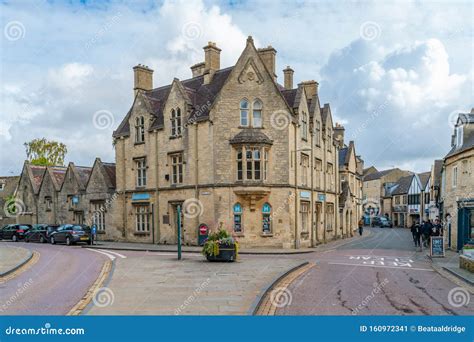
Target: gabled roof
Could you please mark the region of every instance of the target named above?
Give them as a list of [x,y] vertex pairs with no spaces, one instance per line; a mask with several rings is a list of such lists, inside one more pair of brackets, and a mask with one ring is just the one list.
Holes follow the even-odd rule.
[[32,164],[27,163],[26,165],[28,174],[35,194],[38,194],[44,175],[46,171],[46,166],[30,165]]
[[391,191],[391,195],[402,195],[407,194],[412,182],[414,175],[407,175],[409,176],[402,177],[398,180],[394,186],[393,190]]
[[454,145],[448,153],[444,158],[445,159],[463,152],[467,151],[471,149],[474,149],[474,130],[469,132],[464,136],[463,143],[461,146]]
[[106,175],[107,175],[111,185],[114,189],[116,186],[116,164],[114,163],[105,163],[104,161],[103,165]]
[[60,190],[63,182],[65,178],[67,167],[61,166],[47,166],[47,171],[50,176],[55,190],[58,191]]
[[1,177],[0,175],[0,183],[3,183],[3,190],[0,191],[0,206],[1,210],[3,210],[5,203],[6,198],[14,194],[17,188],[20,177],[21,176],[9,176]]
[[418,176],[419,179],[421,184],[421,189],[425,189],[428,182],[431,176],[431,172],[426,172],[422,173],[419,173]]
[[79,186],[81,190],[85,190],[86,186],[92,170],[92,167],[78,166],[73,165],[75,174],[78,180]]
[[389,169],[372,173],[369,174],[365,176],[364,177],[363,181],[369,181],[379,179],[388,174],[396,170],[398,170],[398,168],[392,168],[394,169]]
[[436,160],[434,161],[433,172],[433,176],[432,185],[435,186],[440,187],[441,183],[441,175],[443,164],[443,160]]

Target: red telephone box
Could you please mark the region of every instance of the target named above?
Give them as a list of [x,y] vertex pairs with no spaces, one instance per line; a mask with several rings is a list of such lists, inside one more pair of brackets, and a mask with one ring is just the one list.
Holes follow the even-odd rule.
[[200,224],[198,228],[198,243],[201,247],[207,239],[209,234],[209,227],[205,224]]

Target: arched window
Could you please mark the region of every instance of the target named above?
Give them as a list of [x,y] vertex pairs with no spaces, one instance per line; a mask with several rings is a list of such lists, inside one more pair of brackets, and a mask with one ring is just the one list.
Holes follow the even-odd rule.
[[302,113],[301,126],[301,135],[303,139],[307,140],[308,132],[308,117],[306,113],[304,112]]
[[269,203],[264,203],[263,207],[262,208],[262,230],[263,234],[271,234],[272,230],[271,217],[271,207]]
[[248,119],[249,111],[249,105],[247,100],[245,99],[244,99],[240,101],[240,126],[244,126],[245,127],[249,125],[249,117]]
[[182,133],[182,119],[181,112],[180,108],[175,109],[172,109],[171,114],[171,136],[176,137],[176,136],[180,136]]
[[136,118],[135,123],[135,141],[136,143],[140,143],[144,142],[145,138],[144,118],[143,116],[140,116]]
[[252,122],[253,127],[261,128],[262,126],[262,108],[263,106],[261,101],[257,99],[253,103]]
[[234,232],[239,233],[241,233],[243,229],[242,224],[242,216],[243,212],[242,207],[240,203],[236,203],[233,208],[233,214],[234,220],[233,224]]

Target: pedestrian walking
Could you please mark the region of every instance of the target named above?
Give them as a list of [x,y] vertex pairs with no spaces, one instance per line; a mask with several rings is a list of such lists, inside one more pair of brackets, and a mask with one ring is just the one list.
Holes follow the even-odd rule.
[[431,236],[442,236],[442,227],[439,220],[440,219],[436,219],[434,224],[431,230]]
[[418,221],[414,221],[412,225],[410,230],[411,230],[413,240],[416,248],[420,246],[420,233],[419,235],[420,227]]
[[363,231],[364,221],[363,217],[361,217],[358,223],[358,225],[359,235],[361,236],[363,235]]
[[422,229],[422,225],[419,223],[417,223],[416,228],[416,239],[415,246],[420,247],[421,249],[421,245]]
[[428,220],[424,222],[422,229],[423,245],[425,248],[429,247],[429,240],[432,233],[432,231],[433,225],[429,219]]

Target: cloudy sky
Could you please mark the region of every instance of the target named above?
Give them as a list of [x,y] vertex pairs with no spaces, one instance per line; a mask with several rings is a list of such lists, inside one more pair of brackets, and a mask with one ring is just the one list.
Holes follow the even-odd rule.
[[289,64],[295,71],[296,82],[313,79],[320,83],[321,103],[330,103],[336,120],[346,127],[346,140],[355,140],[357,152],[367,163],[381,169],[395,166],[420,172],[428,170],[433,160],[444,156],[449,149],[452,123],[456,114],[473,108],[473,29],[474,5],[469,1],[400,1],[396,2],[302,1],[135,1],[8,1],[0,0],[0,62],[0,175],[18,174],[26,156],[23,143],[37,137],[59,140],[69,146],[66,162],[73,161],[78,165],[91,165],[96,155],[104,161],[114,161],[111,134],[128,110],[133,99],[133,66],[141,62],[154,69],[154,87],[171,83],[173,77],[190,78],[189,66],[203,60],[202,46],[214,40],[221,49],[221,67],[233,66],[244,47],[247,35],[252,35],[258,47],[271,45],[277,49],[278,80],[282,83],[282,70]]

